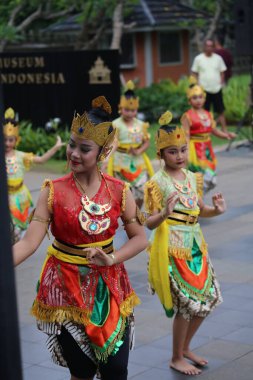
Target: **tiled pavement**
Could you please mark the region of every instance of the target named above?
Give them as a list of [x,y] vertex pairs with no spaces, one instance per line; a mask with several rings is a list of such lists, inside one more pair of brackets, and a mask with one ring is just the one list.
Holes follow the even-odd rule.
[[[253,151],[246,148],[233,149],[228,152],[222,151],[218,153],[219,181],[217,190],[222,191],[227,200],[228,212],[218,218],[201,220],[203,230],[209,246],[209,252],[220,281],[223,295],[224,303],[207,318],[199,330],[193,342],[193,347],[196,352],[208,358],[209,364],[200,376],[202,380],[251,380],[253,376],[253,226]],[[147,282],[146,273],[146,254],[142,253],[126,264],[132,283],[143,303],[135,309],[136,323],[136,349],[130,354],[129,379],[140,380],[158,379],[163,380],[185,380],[185,376],[169,369],[167,364],[171,354],[171,320],[166,318],[156,296],[149,296],[146,289]],[[23,369],[24,380],[62,380],[69,379],[68,371],[53,364],[45,347],[45,336],[36,330],[35,323],[29,312],[35,293],[35,286],[48,242],[46,238],[39,251],[16,269],[16,279],[18,300]],[[32,191],[33,199],[37,199],[39,187],[44,177],[48,177],[47,173],[34,171],[27,174],[26,183]],[[125,237],[122,229],[117,237],[117,244],[121,244]],[[210,201],[210,194],[205,200]]]

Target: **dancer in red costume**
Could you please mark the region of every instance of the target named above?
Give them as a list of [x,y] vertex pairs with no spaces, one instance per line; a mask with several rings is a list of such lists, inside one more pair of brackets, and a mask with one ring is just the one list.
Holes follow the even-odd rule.
[[229,133],[224,132],[217,128],[212,113],[204,109],[205,97],[205,93],[202,87],[196,83],[195,77],[191,77],[190,80],[191,83],[187,92],[187,97],[190,104],[191,108],[182,115],[181,122],[186,132],[188,138],[189,152],[188,169],[194,172],[199,172],[203,173],[204,183],[204,194],[215,187],[217,182],[216,169],[217,160],[213,148],[211,138],[212,134],[220,138],[231,140]]
[[[109,154],[115,133],[109,117],[112,108],[103,96],[93,99],[91,110],[73,118],[70,139],[67,148],[67,158],[72,172],[56,180],[46,180],[30,225],[24,238],[14,246],[14,263],[17,265],[34,253],[45,236],[49,224],[55,240],[49,248],[39,281],[37,296],[32,307],[32,314],[36,317],[39,329],[48,334],[48,347],[55,363],[69,368],[72,380],[92,380],[98,369],[103,380],[127,380],[130,328],[133,323],[133,308],[140,302],[130,284],[123,262],[138,254],[146,247],[147,243],[140,213],[137,208],[131,192],[125,182],[99,172],[97,164]],[[113,239],[117,229],[119,216],[123,221],[129,239],[121,248],[114,250]]]

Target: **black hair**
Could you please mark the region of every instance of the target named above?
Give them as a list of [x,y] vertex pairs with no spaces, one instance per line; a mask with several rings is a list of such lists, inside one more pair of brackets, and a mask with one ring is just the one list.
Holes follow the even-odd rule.
[[18,123],[15,119],[9,118],[4,118],[2,122],[3,125],[5,125],[10,122],[12,124],[15,126],[19,125],[18,124]]
[[132,98],[137,98],[137,97],[133,90],[128,89],[124,94],[124,95],[127,99]]
[[158,136],[159,134],[159,130],[161,129],[167,132],[168,133],[172,132],[176,129],[176,125],[170,125],[172,124],[168,125],[170,124],[166,125],[162,125],[158,130]]
[[[93,108],[87,113],[90,121],[96,126],[97,125],[103,122],[109,122],[111,121],[111,117],[110,116],[102,107],[97,107],[99,108]],[[113,131],[113,127],[111,126],[108,130],[108,134],[109,134]]]

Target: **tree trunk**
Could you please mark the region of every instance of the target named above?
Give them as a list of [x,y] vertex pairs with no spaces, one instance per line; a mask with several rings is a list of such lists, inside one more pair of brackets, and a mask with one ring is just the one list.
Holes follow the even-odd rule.
[[123,32],[123,1],[120,1],[117,5],[114,11],[113,18],[112,35],[112,39],[110,49],[116,49],[120,50],[121,40]]

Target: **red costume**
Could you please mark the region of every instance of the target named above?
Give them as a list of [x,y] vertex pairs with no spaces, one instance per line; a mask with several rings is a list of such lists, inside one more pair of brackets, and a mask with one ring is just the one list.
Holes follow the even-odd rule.
[[77,187],[72,173],[53,181],[46,180],[44,185],[50,188],[48,206],[52,216],[51,231],[55,240],[48,250],[47,258],[43,267],[38,289],[38,293],[32,308],[32,312],[37,318],[39,327],[50,335],[49,347],[54,359],[57,364],[66,365],[56,338],[57,332],[62,324],[70,332],[75,331],[72,335],[83,351],[94,361],[107,359],[108,355],[113,354],[119,346],[123,336],[128,317],[132,314],[133,307],[140,302],[131,286],[123,263],[110,266],[98,266],[85,263],[86,258],[78,256],[78,251],[88,246],[99,246],[107,253],[113,252],[113,238],[118,226],[118,219],[125,208],[125,201],[127,185],[122,181],[103,174],[100,187],[96,195],[90,200],[86,195],[81,193]]

